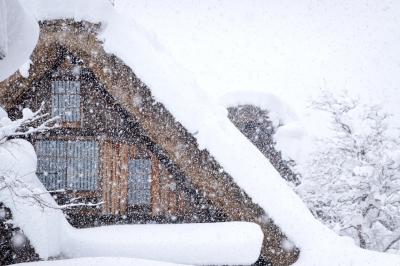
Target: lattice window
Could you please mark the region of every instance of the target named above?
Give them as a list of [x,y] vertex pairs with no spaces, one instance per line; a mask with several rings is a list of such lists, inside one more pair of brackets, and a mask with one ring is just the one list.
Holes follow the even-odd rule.
[[61,117],[61,121],[70,122],[76,122],[80,121],[80,81],[52,81],[52,115]]
[[129,176],[128,177],[128,204],[135,205],[149,205],[151,198],[151,177],[152,175],[151,160],[147,159],[132,159],[134,160],[129,160],[128,165]]
[[36,141],[36,149],[38,160],[37,175],[48,190],[67,189],[86,191],[92,191],[96,190],[98,186],[99,166],[99,150],[98,143],[94,141]]

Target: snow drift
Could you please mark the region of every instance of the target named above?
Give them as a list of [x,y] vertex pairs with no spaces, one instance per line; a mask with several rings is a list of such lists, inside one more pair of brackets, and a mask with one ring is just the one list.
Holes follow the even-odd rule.
[[138,266],[180,266],[180,264],[175,264],[150,260],[137,259],[127,258],[123,258],[115,257],[117,258],[103,257],[98,257],[94,258],[84,258],[72,259],[53,261],[49,261],[35,262],[16,264],[14,265],[23,266],[83,266],[81,265],[90,266],[108,266],[112,265],[125,266],[133,266],[131,265]]
[[[56,208],[57,204],[46,190],[36,175],[36,155],[33,147],[28,141],[19,139],[13,139],[0,144],[0,176],[5,179],[3,184],[2,179],[0,185],[3,189],[0,190],[0,202],[3,202],[12,211],[14,224],[22,229],[25,234],[40,257],[45,258],[53,256],[58,256],[61,252],[61,238],[69,225],[66,221],[64,216],[61,210]],[[44,202],[53,207],[49,208],[38,203],[32,195],[39,195]],[[10,186],[3,188],[4,183]]]
[[68,257],[94,257],[99,256],[120,257],[143,258],[178,263],[202,265],[248,265],[254,263],[259,257],[263,239],[263,234],[259,226],[253,223],[237,222],[226,222],[228,223],[178,224],[118,225],[74,230],[70,231],[63,245],[63,253]]
[[0,81],[6,78],[12,74],[22,65],[29,60],[29,57],[35,47],[39,34],[39,27],[36,21],[32,17],[20,4],[18,0],[0,0]]

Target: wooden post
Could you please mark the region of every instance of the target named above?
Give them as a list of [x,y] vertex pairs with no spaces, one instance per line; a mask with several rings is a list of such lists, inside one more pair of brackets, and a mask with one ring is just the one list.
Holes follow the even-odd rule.
[[160,196],[159,194],[160,190],[160,173],[159,164],[157,159],[152,153],[151,158],[152,169],[151,186],[151,211],[152,215],[156,215],[159,213],[160,207],[159,208]]
[[128,177],[129,173],[128,171],[129,151],[129,147],[126,143],[121,146],[121,158],[120,179],[120,199],[119,197],[120,205],[120,212],[122,215],[126,214],[127,207],[128,193]]

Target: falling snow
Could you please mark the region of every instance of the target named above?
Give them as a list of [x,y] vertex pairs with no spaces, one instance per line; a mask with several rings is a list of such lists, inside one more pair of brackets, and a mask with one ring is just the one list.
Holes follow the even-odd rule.
[[[246,90],[225,94],[218,103],[188,69],[160,42],[154,33],[141,26],[129,12],[131,5],[126,0],[34,0],[0,0],[0,265],[25,262],[29,265],[129,265],[291,265],[399,265],[400,257],[394,254],[371,252],[367,248],[398,253],[398,232],[395,220],[398,203],[394,186],[399,168],[397,146],[386,149],[376,136],[386,133],[386,124],[373,123],[361,128],[364,134],[353,136],[353,121],[339,119],[338,135],[324,139],[319,147],[314,146],[319,141],[309,139],[298,115],[288,105],[285,97],[278,98],[275,94]],[[354,119],[356,123],[381,120],[380,109],[372,109]],[[349,209],[340,196],[346,186],[363,191],[354,195]],[[346,132],[354,143],[364,142],[351,151],[346,140]],[[330,147],[330,161],[319,155]],[[364,147],[371,142],[378,148],[369,150]],[[311,146],[317,150],[316,157],[310,155]],[[382,232],[393,232],[389,240]],[[308,158],[313,162],[307,167],[304,163]],[[356,244],[348,236],[361,239]],[[384,242],[388,248],[375,248]],[[354,233],[342,233],[351,227]],[[336,162],[341,166],[332,170]],[[346,216],[340,213],[350,209]],[[361,159],[355,163],[353,156]],[[371,159],[371,150],[376,151]]]

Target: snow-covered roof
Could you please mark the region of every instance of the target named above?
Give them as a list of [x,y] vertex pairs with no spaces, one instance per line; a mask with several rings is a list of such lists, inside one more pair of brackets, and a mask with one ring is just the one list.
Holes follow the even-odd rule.
[[125,64],[132,68],[137,76],[150,87],[155,98],[162,103],[189,132],[196,133],[195,137],[201,148],[207,149],[233,178],[238,185],[258,204],[267,212],[270,217],[294,243],[301,251],[301,255],[297,265],[392,265],[400,263],[400,258],[361,250],[348,240],[339,237],[315,219],[300,199],[285,183],[270,163],[233,125],[226,116],[226,110],[207,96],[191,77],[190,73],[181,68],[161,45],[155,41],[153,37],[141,29],[132,19],[121,16],[114,12],[108,1],[88,0],[81,1],[41,0],[36,1],[24,0],[24,5],[35,14],[38,20],[62,18],[72,18],[76,20],[85,20],[93,22],[102,22],[104,26],[98,37],[104,41],[104,48],[108,53],[112,53],[123,60]]

